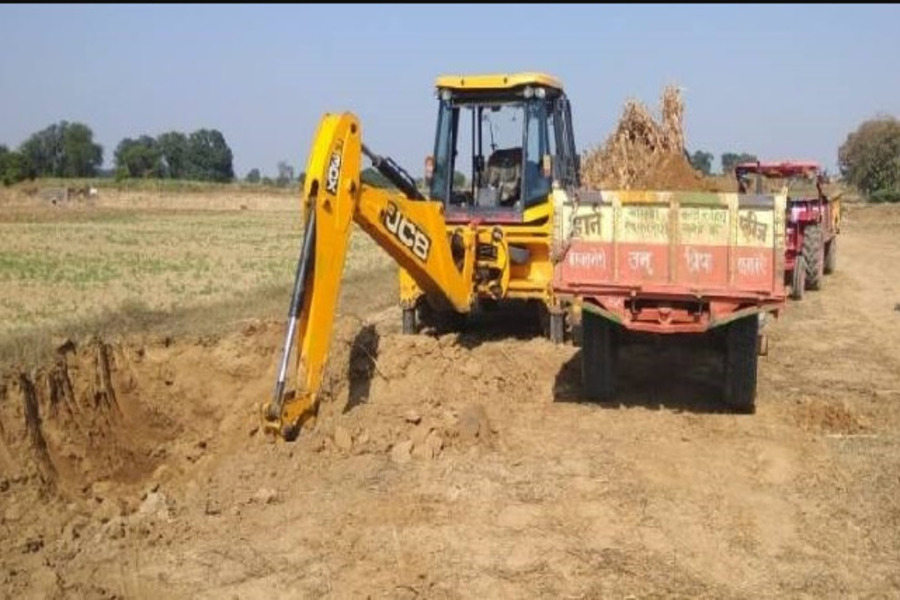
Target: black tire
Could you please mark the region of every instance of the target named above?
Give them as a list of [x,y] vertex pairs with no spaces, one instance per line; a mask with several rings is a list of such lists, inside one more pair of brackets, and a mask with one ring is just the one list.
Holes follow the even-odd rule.
[[759,326],[759,321],[756,315],[741,318],[727,325],[725,357],[725,379],[724,402],[735,411],[744,414],[755,414],[756,407],[755,403],[756,397],[758,357],[758,347],[757,343]]
[[601,316],[585,311],[582,315],[582,383],[585,395],[591,401],[603,402],[610,401],[615,394],[618,357],[618,341],[615,329],[616,325]]
[[452,309],[438,310],[431,307],[427,300],[423,300],[419,306],[418,319],[418,323],[427,328],[433,329],[440,333],[459,333],[465,331],[468,320],[468,314],[458,313]]
[[806,285],[809,290],[820,290],[822,286],[823,271],[824,265],[824,254],[823,239],[821,229],[818,225],[810,225],[804,231],[803,238],[802,254],[806,261]]
[[583,343],[583,326],[580,322],[578,323],[573,323],[571,327],[571,339],[573,347],[582,347]]
[[802,255],[796,256],[794,268],[792,273],[791,292],[791,298],[794,300],[799,301],[803,299],[806,284],[807,264],[805,259]]
[[836,236],[826,245],[825,256],[824,273],[827,275],[833,274],[836,268],[837,244],[837,238]]
[[417,333],[416,314],[416,308],[408,309],[404,308],[402,311],[402,333],[405,335],[413,335]]

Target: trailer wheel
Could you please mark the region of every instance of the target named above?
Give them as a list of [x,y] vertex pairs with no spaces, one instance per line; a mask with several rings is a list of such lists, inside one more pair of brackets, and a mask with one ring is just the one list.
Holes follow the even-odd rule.
[[803,299],[806,283],[807,264],[805,258],[801,255],[796,257],[794,268],[792,273],[791,292],[791,298],[798,301]]
[[571,337],[572,345],[579,348],[583,346],[583,326],[581,322],[571,324]]
[[725,390],[724,399],[725,403],[738,412],[746,414],[755,414],[755,404],[757,381],[758,353],[757,337],[759,332],[759,318],[755,315],[736,320],[727,326],[726,337],[725,368]]
[[416,320],[416,308],[404,308],[402,311],[402,333],[405,335],[413,335],[417,333]]
[[836,266],[837,244],[837,238],[835,235],[826,246],[825,256],[824,273],[827,274],[832,274],[835,270]]
[[582,314],[582,382],[585,395],[589,400],[602,402],[611,400],[615,392],[615,383],[618,359],[618,342],[614,324],[605,318],[585,310]]
[[565,340],[565,313],[551,313],[549,320],[549,337],[551,342],[555,344],[563,344]]
[[810,290],[817,290],[821,289],[824,263],[824,253],[823,240],[821,228],[817,225],[813,225],[805,228],[802,251],[802,255],[806,260],[806,283]]

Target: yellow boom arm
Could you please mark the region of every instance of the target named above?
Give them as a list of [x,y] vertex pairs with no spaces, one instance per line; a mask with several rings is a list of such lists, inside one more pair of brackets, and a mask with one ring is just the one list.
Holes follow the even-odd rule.
[[[412,200],[403,193],[372,187],[360,182],[362,152],[376,159],[362,144],[360,124],[354,115],[345,113],[338,115],[325,115],[319,125],[308,162],[302,207],[305,230],[298,266],[286,337],[274,396],[264,415],[266,429],[289,439],[296,435],[306,420],[316,414],[317,396],[328,354],[341,281],[351,230],[351,222],[355,222],[410,274],[422,290],[432,298],[441,299],[458,312],[469,312],[472,301],[475,247],[480,234],[473,228],[461,228],[452,244],[448,236],[441,202]],[[284,393],[290,353],[296,353],[296,391],[291,394]]]

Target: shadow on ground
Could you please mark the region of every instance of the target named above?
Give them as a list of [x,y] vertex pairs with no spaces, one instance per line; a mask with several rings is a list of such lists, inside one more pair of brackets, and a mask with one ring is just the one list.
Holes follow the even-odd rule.
[[457,334],[457,344],[469,350],[476,348],[484,343],[506,340],[519,340],[524,341],[545,335],[544,324],[541,315],[541,304],[533,302],[509,302],[502,304],[484,304],[477,310],[466,315],[458,314],[448,314],[436,315],[426,312],[421,316],[422,332],[434,335]]
[[577,352],[560,368],[554,384],[554,399],[558,402],[585,403],[608,409],[617,409],[621,407],[642,407],[654,410],[700,413],[726,413],[733,412],[723,403],[724,351],[719,340],[711,335],[657,336],[625,334],[620,348],[616,398],[609,402],[592,402],[585,399],[581,382],[582,351]]

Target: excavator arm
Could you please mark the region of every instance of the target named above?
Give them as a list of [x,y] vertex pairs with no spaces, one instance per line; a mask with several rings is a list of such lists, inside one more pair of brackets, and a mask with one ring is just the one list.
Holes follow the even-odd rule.
[[[494,249],[489,262],[494,263],[506,252],[505,243],[495,235],[485,235],[474,227],[462,228],[448,236],[441,202],[425,201],[405,172],[388,159],[383,159],[370,151],[361,143],[361,128],[357,118],[351,113],[325,115],[319,125],[308,161],[301,209],[305,226],[289,314],[289,320],[273,398],[264,411],[265,429],[288,439],[295,437],[308,419],[315,416],[319,391],[330,345],[341,280],[353,221],[408,272],[428,297],[458,312],[467,313],[471,306],[477,267],[484,267],[483,261],[476,261],[476,248],[488,244]],[[371,159],[376,169],[393,181],[400,191],[377,188],[361,182],[361,163],[363,153]],[[296,391],[285,392],[291,354],[295,356]]]

